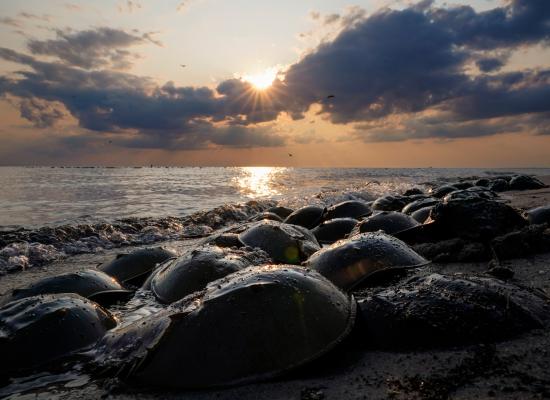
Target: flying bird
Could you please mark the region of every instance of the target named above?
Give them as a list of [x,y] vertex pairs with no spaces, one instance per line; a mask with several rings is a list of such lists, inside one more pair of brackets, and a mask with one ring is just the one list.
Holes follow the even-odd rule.
[[288,156],[290,157],[294,156],[290,153],[288,153]]
[[186,68],[188,66],[184,64],[180,64],[180,65],[182,68]]
[[331,95],[333,94],[329,95],[328,94],[327,99],[329,99],[335,98],[335,95]]

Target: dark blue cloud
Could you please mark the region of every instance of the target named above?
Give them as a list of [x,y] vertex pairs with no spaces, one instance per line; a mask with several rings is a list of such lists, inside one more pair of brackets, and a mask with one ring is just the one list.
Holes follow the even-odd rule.
[[485,58],[477,59],[476,64],[480,70],[481,71],[486,73],[489,72],[496,71],[503,67],[507,61],[503,59],[498,57],[487,57]]
[[[181,87],[169,82],[160,87],[148,78],[106,69],[85,69],[116,63],[116,54],[130,46],[148,40],[145,36],[119,34],[113,37],[100,30],[65,34],[52,41],[33,41],[28,46],[36,54],[56,55],[58,62],[47,62],[7,49],[0,49],[0,58],[28,66],[17,78],[0,78],[0,92],[22,99],[22,115],[39,126],[52,125],[63,113],[46,102],[63,105],[82,127],[95,132],[121,133],[118,144],[129,147],[200,148],[210,144],[239,147],[282,145],[285,138],[258,124],[273,121],[283,112],[298,120],[315,104],[321,104],[321,112],[336,124],[358,124],[359,137],[369,140],[401,140],[432,137],[450,138],[483,136],[514,131],[546,133],[541,127],[550,122],[550,70],[499,72],[506,65],[510,53],[522,46],[538,44],[548,45],[550,36],[550,0],[515,0],[489,11],[479,12],[468,6],[438,8],[426,0],[402,10],[383,9],[369,16],[359,9],[339,18],[343,30],[333,39],[323,43],[288,68],[284,80],[276,80],[267,97],[252,89],[251,84],[237,79],[224,80],[215,89],[206,87]],[[521,123],[507,128],[508,119],[516,115]],[[470,74],[472,64],[478,66],[480,74]],[[401,126],[392,125],[391,118],[398,116]],[[80,58],[77,49],[92,49]]]
[[159,43],[153,39],[150,33],[140,34],[126,32],[122,30],[105,27],[77,32],[56,30],[57,38],[52,40],[30,40],[27,45],[31,53],[38,55],[45,55],[57,57],[65,63],[87,69],[101,68],[128,69],[132,64],[133,59],[138,58],[137,54],[125,50],[130,47],[148,42]]

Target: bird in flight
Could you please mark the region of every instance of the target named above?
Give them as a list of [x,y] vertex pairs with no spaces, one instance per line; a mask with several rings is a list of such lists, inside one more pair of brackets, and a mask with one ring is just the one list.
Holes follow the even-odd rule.
[[288,156],[290,157],[294,156],[290,153],[288,153]]
[[184,68],[188,66],[184,64],[180,64],[181,67]]
[[327,99],[329,99],[335,98],[335,95],[331,95],[333,94],[329,95],[328,94]]

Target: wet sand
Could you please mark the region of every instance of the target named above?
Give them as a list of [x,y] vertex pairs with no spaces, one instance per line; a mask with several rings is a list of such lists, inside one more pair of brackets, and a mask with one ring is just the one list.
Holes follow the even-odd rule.
[[[292,399],[314,400],[327,399],[508,399],[535,399],[550,398],[550,328],[530,332],[515,339],[494,344],[479,344],[448,349],[403,352],[393,351],[381,351],[370,348],[357,333],[330,354],[290,376],[275,381],[213,391],[187,392],[161,392],[148,389],[124,387],[107,382],[91,382],[78,388],[56,387],[50,386],[45,391],[29,394],[29,398],[87,399],[103,398],[121,399],[190,399],[205,400],[222,399],[265,400]],[[0,279],[0,294],[29,281],[78,268],[90,267],[119,251],[113,250],[101,254],[77,256],[48,266],[5,276]],[[550,296],[550,253],[525,258],[505,261],[501,263],[515,272],[515,282],[540,289]],[[550,203],[550,188],[533,191],[507,192],[502,196],[518,209],[526,209]],[[453,263],[449,264],[432,264],[427,267],[430,272],[480,274],[487,270],[487,263]],[[193,245],[194,241],[167,243],[181,250]],[[546,184],[550,184],[550,177],[541,177]]]

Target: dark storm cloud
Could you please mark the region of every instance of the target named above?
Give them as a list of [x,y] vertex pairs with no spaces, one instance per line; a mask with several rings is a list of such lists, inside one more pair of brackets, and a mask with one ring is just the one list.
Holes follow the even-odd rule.
[[27,98],[29,99],[24,99],[19,102],[19,108],[21,116],[33,123],[34,126],[38,128],[43,128],[52,127],[57,122],[65,118],[66,114],[61,105],[34,98]]
[[54,56],[68,64],[88,69],[104,67],[110,67],[116,69],[124,69],[130,67],[133,59],[137,57],[135,53],[125,50],[130,47],[152,41],[150,34],[133,34],[117,29],[103,27],[95,29],[75,32],[56,30],[57,38],[52,40],[32,40],[28,42],[28,47],[32,54]]
[[[7,49],[0,49],[0,58],[31,67],[17,73],[19,78],[0,78],[0,92],[26,101],[23,116],[34,123],[53,124],[60,114],[40,111],[40,105],[62,104],[83,128],[99,133],[117,133],[116,143],[121,146],[145,148],[202,148],[211,144],[228,147],[274,146],[283,145],[286,139],[260,124],[272,121],[285,112],[294,119],[301,119],[313,104],[319,104],[324,115],[334,123],[356,125],[353,137],[368,141],[472,137],[514,132],[547,134],[550,110],[550,72],[546,70],[499,72],[506,64],[510,53],[520,46],[549,43],[550,2],[546,0],[514,0],[503,6],[484,12],[477,12],[470,7],[436,8],[431,1],[423,1],[402,10],[383,9],[369,16],[361,8],[352,8],[338,19],[343,30],[332,40],[325,42],[287,69],[284,80],[276,80],[267,97],[254,91],[250,83],[237,79],[224,80],[215,88],[177,86],[170,82],[160,86],[147,78],[106,69],[86,70],[81,68],[110,67],[128,59],[127,48],[151,39],[144,34],[131,34],[106,28],[80,32],[61,32],[56,40],[31,42],[29,47],[34,54],[55,55],[60,62],[47,62]],[[473,65],[477,65],[480,73],[470,74]],[[310,135],[296,140],[306,142],[311,139]]]
[[[550,36],[550,3],[546,0],[515,0],[502,7],[478,13],[470,7],[434,8],[431,1],[424,1],[403,10],[384,9],[368,17],[354,17],[335,39],[320,46],[297,63],[291,66],[286,74],[285,89],[293,101],[288,107],[295,114],[304,113],[312,103],[319,103],[333,123],[352,123],[381,120],[393,115],[422,112],[431,109],[444,109],[460,120],[490,118],[549,111],[550,85],[545,71],[524,71],[514,74],[468,76],[465,67],[474,61],[482,72],[495,72],[506,64],[509,52],[520,46],[536,44],[548,45]],[[451,130],[448,125],[433,130],[428,125],[426,132],[437,136],[456,137],[464,126],[457,123]],[[495,127],[483,129],[478,121],[476,126],[467,127],[462,135],[484,136]],[[502,55],[492,56],[497,49]],[[407,138],[396,135],[399,140]]]
[[[443,27],[430,22],[426,15],[413,9],[401,11],[387,11],[380,12],[345,30],[333,41],[322,45],[288,70],[284,82],[302,108],[296,111],[306,111],[311,103],[322,101],[323,111],[329,113],[333,122],[342,123],[382,117],[391,113],[417,111],[441,102],[468,79],[460,71],[460,67],[467,58],[467,54],[453,48],[453,35]],[[329,94],[337,96],[333,101],[326,101]]]
[[498,70],[504,66],[506,61],[500,58],[493,57],[489,57],[487,58],[482,58],[476,61],[476,64],[480,70],[480,71],[485,72],[490,72]]
[[[50,113],[45,113],[45,105],[55,102],[63,105],[71,115],[77,119],[81,127],[91,131],[121,133],[117,143],[128,147],[182,149],[202,148],[212,144],[228,147],[277,146],[284,144],[284,138],[263,127],[245,125],[273,119],[280,111],[273,111],[272,104],[258,97],[249,84],[238,80],[229,80],[220,85],[218,92],[206,87],[179,87],[170,82],[160,87],[148,79],[126,73],[106,70],[88,71],[64,64],[44,62],[9,49],[0,49],[0,58],[29,66],[33,71],[19,71],[20,79],[0,78],[0,94],[9,94],[23,100],[32,99],[23,103],[26,111],[20,115],[39,126],[52,126],[57,118],[61,119],[66,116],[49,108]],[[129,138],[126,132],[135,132]],[[227,123],[220,126],[217,122]]]
[[429,9],[427,15],[436,24],[447,27],[453,34],[457,45],[466,45],[473,48],[486,49],[514,46],[536,42],[548,42],[550,38],[550,2],[546,0],[513,0],[506,6],[483,12],[477,13],[471,6],[463,6],[446,9]]

